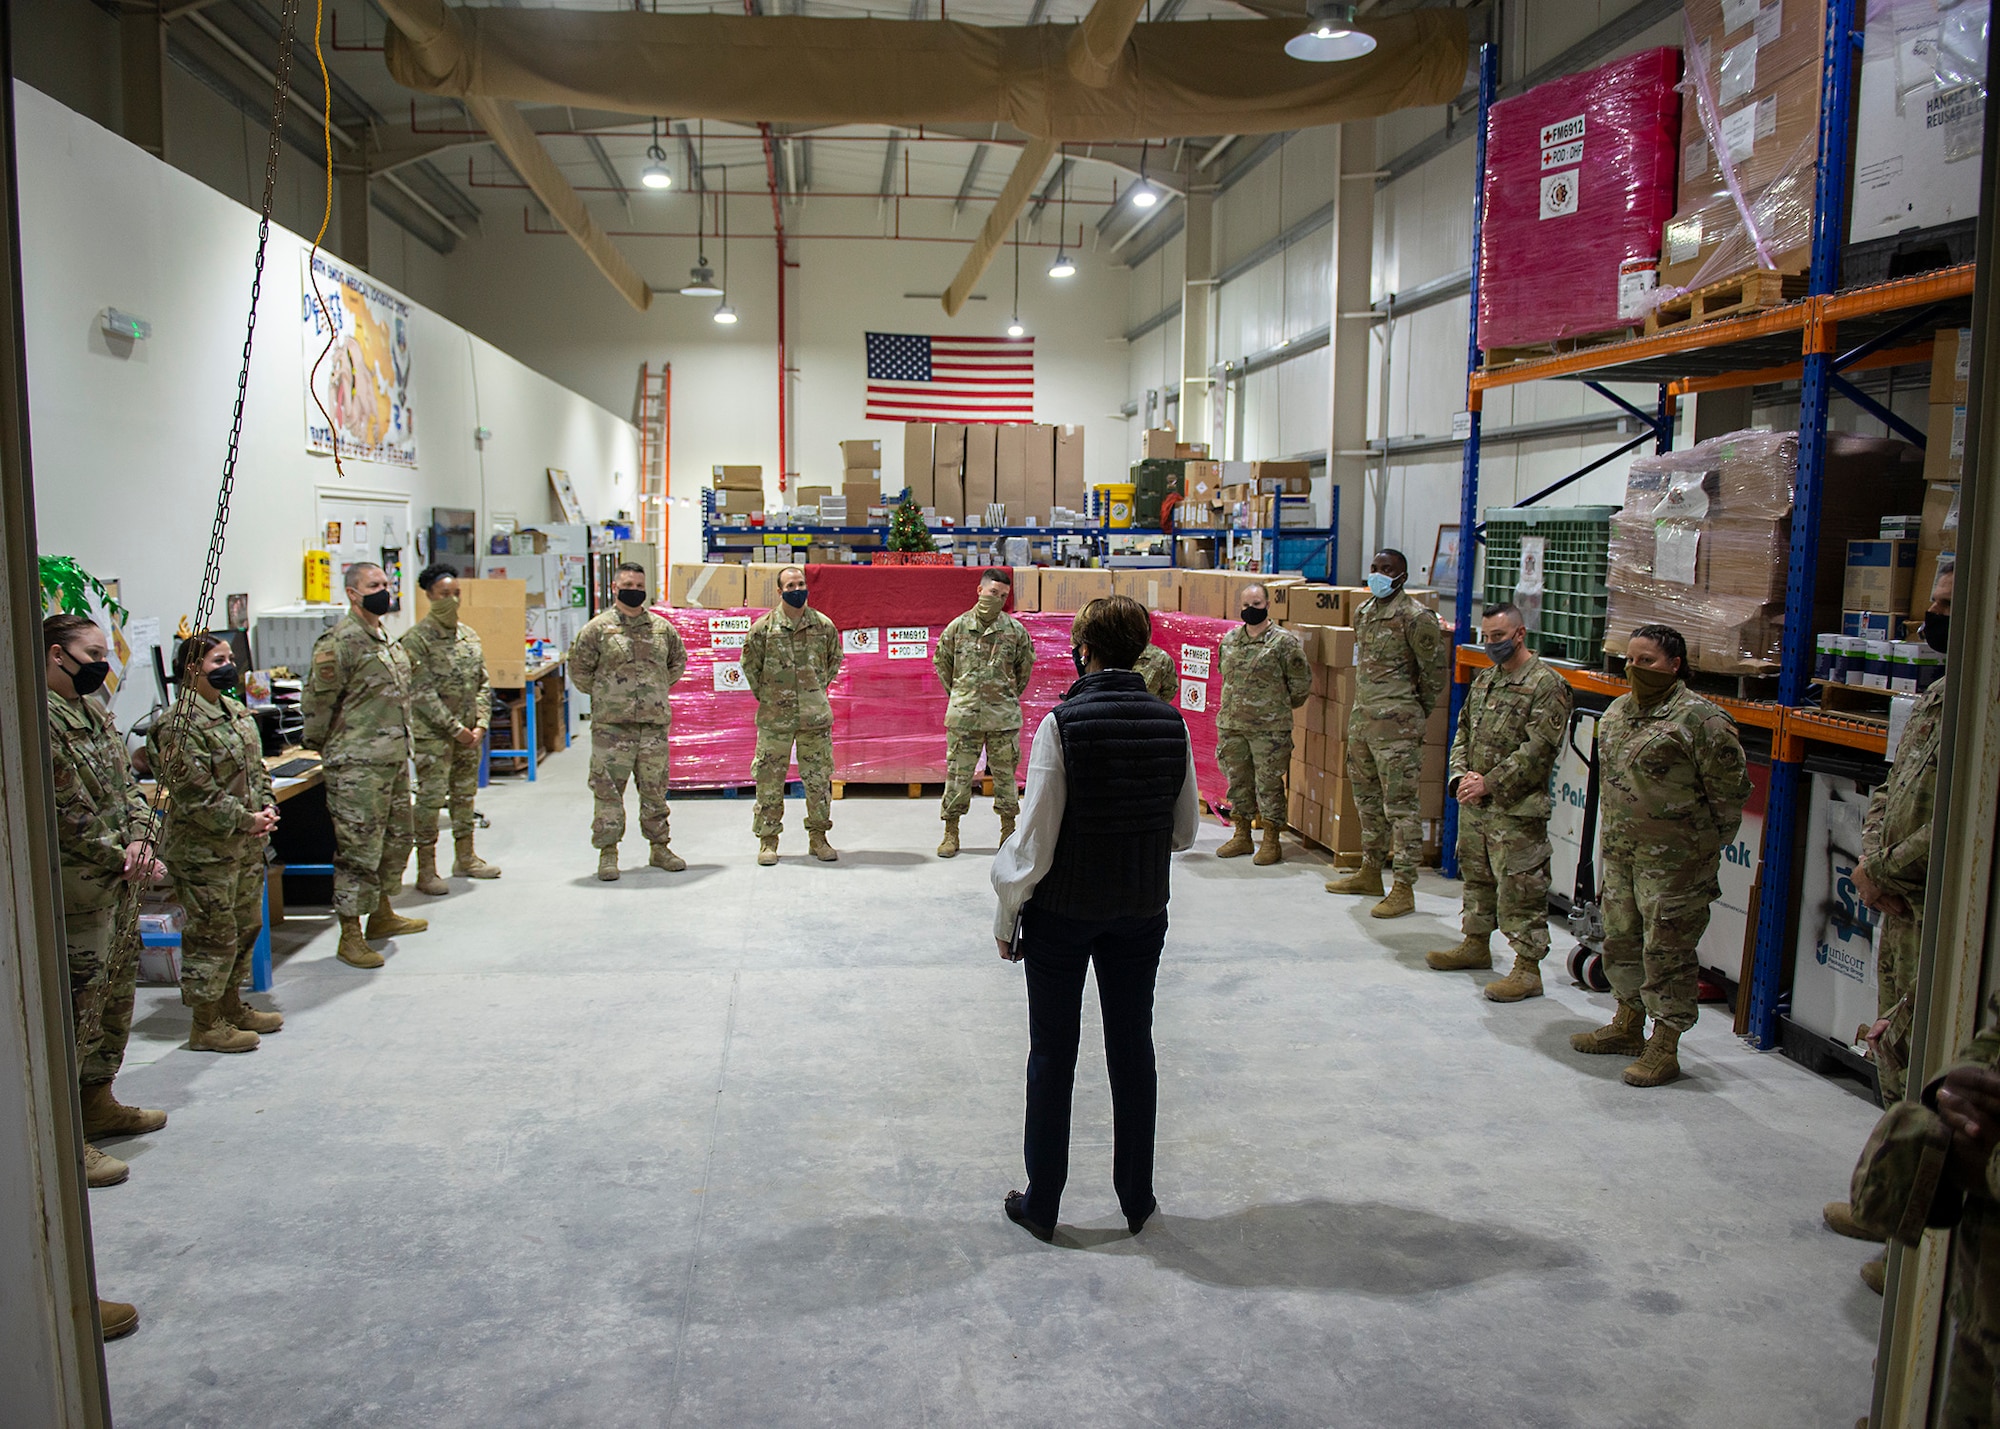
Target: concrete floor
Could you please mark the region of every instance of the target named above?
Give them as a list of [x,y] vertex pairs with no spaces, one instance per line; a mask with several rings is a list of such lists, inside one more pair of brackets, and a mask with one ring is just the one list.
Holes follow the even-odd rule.
[[1456,938],[1455,886],[1427,876],[1416,916],[1385,926],[1319,890],[1323,867],[1302,857],[1274,871],[1212,858],[1219,829],[1179,863],[1159,1000],[1162,1218],[1129,1239],[1109,1187],[1108,1097],[1087,1026],[1065,1226],[1050,1247],[1003,1222],[999,1199],[1018,1185],[1024,1008],[1020,969],[993,956],[987,874],[996,825],[983,802],[968,821],[968,854],[938,863],[935,803],[856,797],[835,805],[838,866],[809,862],[794,802],[780,867],[756,868],[747,800],[679,800],[674,822],[687,873],[645,872],[635,826],[621,883],[595,882],[582,748],[481,796],[504,879],[418,902],[434,921],[371,975],[338,964],[324,920],[288,923],[275,998],[289,1026],[247,1057],[191,1054],[175,992],[146,988],[121,1093],[173,1115],[165,1132],[116,1145],[133,1177],[90,1198],[104,1293],[140,1303],[142,1329],[107,1348],[118,1423],[151,1425],[938,1425],[1799,1426],[1849,1425],[1866,1406],[1878,1305],[1854,1274],[1868,1250],[1820,1227],[1820,1203],[1841,1193],[1875,1112],[1857,1094],[1741,1044],[1714,1012],[1682,1045],[1688,1078],[1657,1092],[1624,1088],[1617,1060],[1573,1055],[1567,1034],[1603,1020],[1609,1001],[1566,986],[1512,1009],[1485,1003],[1472,976],[1424,970],[1421,953]]

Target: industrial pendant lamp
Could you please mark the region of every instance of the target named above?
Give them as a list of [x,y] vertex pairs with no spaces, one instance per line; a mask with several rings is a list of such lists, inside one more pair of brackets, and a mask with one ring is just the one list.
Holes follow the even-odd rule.
[[662,192],[672,186],[672,176],[666,165],[666,157],[660,145],[660,121],[656,115],[652,122],[652,142],[647,151],[648,163],[641,173],[641,184],[648,189]]
[[[722,239],[723,287],[719,292],[726,292],[727,284],[728,258],[727,201],[728,191],[727,167],[723,166],[722,194],[718,204],[719,226]],[[736,311],[725,298],[713,313],[713,320],[720,325],[733,325],[739,320]]]
[[1020,224],[1018,218],[1015,223],[1014,246],[1014,294],[1011,320],[1006,332],[1009,338],[1022,338],[1026,333],[1019,316],[1020,262]]
[[1061,188],[1061,203],[1059,213],[1059,242],[1058,253],[1048,272],[1050,277],[1059,279],[1073,276],[1077,267],[1067,254],[1063,244],[1066,231],[1066,212],[1068,167],[1066,155],[1066,145],[1062,148]]
[[1147,144],[1143,140],[1138,180],[1130,193],[1130,201],[1135,208],[1149,209],[1157,205],[1160,198],[1159,191],[1148,181],[1146,168]]
[[697,215],[697,236],[698,262],[690,271],[690,281],[678,290],[681,296],[700,297],[723,297],[723,288],[715,284],[713,271],[709,266],[705,254],[704,227],[706,209],[701,180],[701,158],[698,154],[695,159],[695,172],[690,181],[695,190],[698,202]]
[[1376,48],[1376,38],[1356,26],[1356,5],[1335,0],[1310,0],[1306,29],[1285,44],[1285,51],[1293,59],[1310,62],[1337,62],[1366,56]]

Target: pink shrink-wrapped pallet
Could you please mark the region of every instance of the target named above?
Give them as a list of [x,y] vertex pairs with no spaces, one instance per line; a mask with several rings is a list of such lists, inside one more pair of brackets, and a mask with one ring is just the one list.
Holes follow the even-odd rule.
[[1680,125],[1679,50],[1660,47],[1548,83],[1494,105],[1489,113],[1479,267],[1478,345],[1484,350],[1532,347],[1643,324],[1656,286],[1662,227],[1674,210]]

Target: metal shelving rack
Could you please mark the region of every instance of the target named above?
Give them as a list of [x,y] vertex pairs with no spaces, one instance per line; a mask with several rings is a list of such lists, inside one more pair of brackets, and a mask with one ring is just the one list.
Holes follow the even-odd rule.
[[[717,523],[712,488],[701,491],[702,511],[702,545],[705,556],[721,553],[738,553],[748,548],[717,545],[715,538],[718,532],[764,535],[806,536],[812,538],[874,538],[878,545],[870,549],[885,549],[891,528],[888,523],[847,526],[798,525],[755,527],[724,526]],[[1107,530],[1097,527],[1019,526],[993,527],[958,526],[947,528],[933,528],[933,534],[984,541],[1006,537],[1024,537],[1036,541],[1079,539],[1088,542],[1101,554]]]
[[[1485,390],[1552,378],[1582,381],[1649,424],[1651,431],[1521,502],[1530,505],[1650,439],[1659,451],[1671,450],[1676,399],[1685,394],[1796,380],[1800,383],[1799,456],[1791,530],[1777,696],[1773,701],[1716,699],[1740,724],[1768,732],[1772,758],[1764,827],[1746,1036],[1754,1047],[1778,1046],[1782,974],[1793,931],[1803,761],[1807,746],[1831,744],[1880,755],[1884,746],[1880,729],[1821,711],[1805,702],[1812,671],[1821,485],[1828,411],[1835,394],[1852,401],[1898,434],[1921,445],[1924,437],[1853,385],[1843,373],[1930,361],[1929,329],[1967,322],[1974,275],[1970,264],[1844,291],[1838,285],[1849,173],[1847,120],[1858,40],[1854,0],[1827,0],[1815,197],[1808,295],[1770,310],[1483,371],[1477,333],[1481,193],[1485,171],[1487,118],[1497,90],[1497,53],[1493,45],[1481,47],[1467,389],[1471,428],[1464,448],[1460,530],[1478,533],[1480,406]],[[1460,542],[1454,646],[1470,646],[1477,538]],[[1660,384],[1656,412],[1647,414],[1598,385],[1606,381],[1650,381]],[[1624,692],[1624,681],[1596,670],[1559,667],[1574,688],[1605,696]],[[1450,718],[1454,731],[1470,677],[1484,660],[1466,649],[1455,654]],[[1447,801],[1443,839],[1447,873],[1455,875],[1456,807]]]
[[[1338,544],[1340,528],[1340,492],[1338,486],[1331,488],[1330,524],[1323,527],[1274,524],[1264,527],[1241,528],[1231,527],[1173,529],[1169,531],[1159,527],[1100,528],[1106,536],[1162,537],[1169,541],[1167,562],[1158,568],[1179,568],[1179,541],[1184,538],[1214,538],[1219,544],[1217,569],[1226,569],[1220,558],[1225,551],[1232,560],[1238,541],[1261,537],[1261,548],[1275,559],[1283,542],[1315,543],[1314,560],[1323,554],[1326,561],[1325,583],[1338,585]],[[1088,503],[1093,518],[1103,519],[1094,490]]]

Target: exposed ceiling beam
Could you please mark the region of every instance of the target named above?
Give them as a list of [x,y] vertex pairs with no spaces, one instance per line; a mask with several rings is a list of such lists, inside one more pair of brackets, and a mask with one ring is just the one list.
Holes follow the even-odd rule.
[[795,140],[798,146],[799,190],[801,199],[812,187],[812,167],[813,139],[803,136]]
[[963,211],[987,155],[989,145],[982,144],[975,147],[970,158],[954,204],[954,214]]
[[993,205],[977,238],[943,297],[942,304],[947,315],[956,316],[971,295],[971,291],[1012,228],[1043,170],[1056,153],[1056,146],[1052,141],[1038,140],[1028,146],[1018,158],[1005,186]]
[[690,177],[690,188],[696,192],[706,192],[705,180],[696,148],[688,125],[683,121],[676,123],[673,127],[682,144],[684,158]]
[[1074,165],[1075,160],[1065,157],[1052,174],[1047,183],[1036,197],[1027,215],[1028,221],[1032,223],[1038,221],[1041,214],[1054,199],[1062,183]]
[[1043,19],[1050,0],[1035,0],[1027,22],[1030,26],[1040,24]]
[[885,202],[895,195],[895,170],[901,146],[902,134],[900,130],[891,129],[888,137],[889,141],[886,146],[880,188],[881,199]]
[[1151,209],[1139,211],[1139,218],[1122,236],[1111,245],[1110,251],[1115,253],[1129,242],[1168,207],[1168,202],[1164,201]]
[[1197,171],[1205,169],[1222,155],[1240,136],[1232,134],[1224,136],[1202,154],[1196,164]]
[[629,193],[602,142],[595,135],[585,134],[582,139],[609,185],[616,190],[620,201],[629,216],[630,212]]

